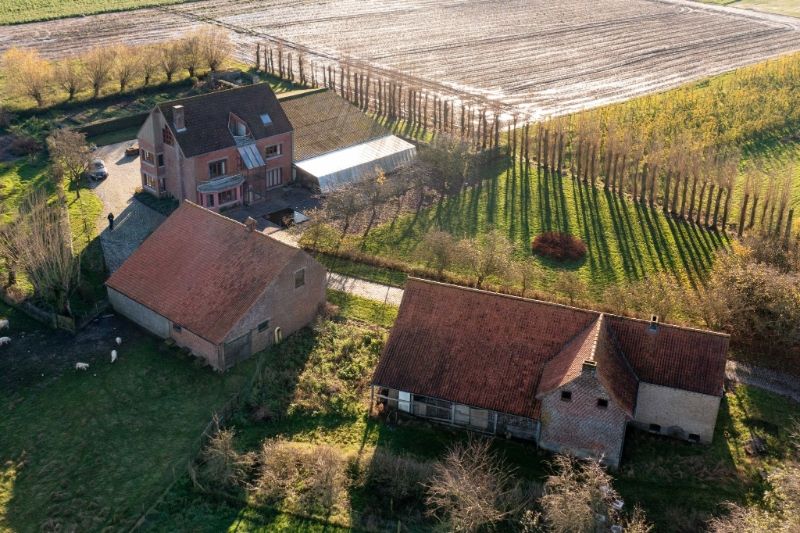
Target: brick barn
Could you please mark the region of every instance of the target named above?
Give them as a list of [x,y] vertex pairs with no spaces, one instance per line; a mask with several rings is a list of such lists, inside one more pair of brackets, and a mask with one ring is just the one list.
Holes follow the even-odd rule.
[[243,224],[186,201],[158,227],[106,282],[110,302],[116,311],[161,338],[171,338],[178,345],[205,359],[216,370],[222,371],[310,323],[325,303],[325,268],[305,252],[255,230],[254,221]]
[[697,442],[711,443],[722,396],[728,339],[726,335],[619,316],[418,279],[409,279],[395,324],[371,382],[378,401],[403,412],[478,431],[533,440],[546,450],[600,459],[612,468],[619,465],[628,424],[656,433]]

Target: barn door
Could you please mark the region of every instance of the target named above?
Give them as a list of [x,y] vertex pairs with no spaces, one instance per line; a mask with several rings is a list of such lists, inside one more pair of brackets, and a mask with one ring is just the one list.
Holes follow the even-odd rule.
[[226,369],[231,368],[239,362],[247,358],[251,355],[251,342],[250,331],[240,337],[224,344],[224,350]]

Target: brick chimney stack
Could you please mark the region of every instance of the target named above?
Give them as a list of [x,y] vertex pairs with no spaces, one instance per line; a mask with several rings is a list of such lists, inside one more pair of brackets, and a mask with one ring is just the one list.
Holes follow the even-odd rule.
[[173,115],[173,121],[176,131],[181,132],[186,130],[185,122],[184,107],[181,105],[176,105],[172,107]]
[[244,223],[248,232],[253,232],[256,228],[257,223],[256,220],[251,217],[247,217],[247,218]]

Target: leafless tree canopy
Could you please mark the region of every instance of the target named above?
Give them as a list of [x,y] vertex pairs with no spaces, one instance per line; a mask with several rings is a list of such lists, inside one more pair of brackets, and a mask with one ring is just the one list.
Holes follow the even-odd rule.
[[43,106],[53,78],[53,69],[51,63],[43,58],[34,50],[26,50],[15,48],[11,48],[4,53],[0,62],[6,82],[6,89],[15,95],[31,97],[39,107]]
[[[85,134],[65,128],[56,131],[48,137],[47,142],[48,151],[53,165],[54,173],[58,176],[66,178],[75,188],[78,197],[80,197],[79,183],[87,170],[92,158],[91,152],[86,142]],[[60,191],[61,184],[56,185]]]

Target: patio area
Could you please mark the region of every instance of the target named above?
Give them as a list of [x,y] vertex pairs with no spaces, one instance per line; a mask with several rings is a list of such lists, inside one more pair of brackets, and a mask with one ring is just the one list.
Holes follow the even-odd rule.
[[304,187],[293,185],[270,191],[266,200],[262,202],[246,206],[239,206],[222,212],[221,214],[229,218],[242,222],[251,217],[256,220],[258,230],[268,234],[275,233],[285,229],[278,224],[269,220],[269,215],[281,211],[289,209],[303,213],[309,210],[319,207],[321,198]]

